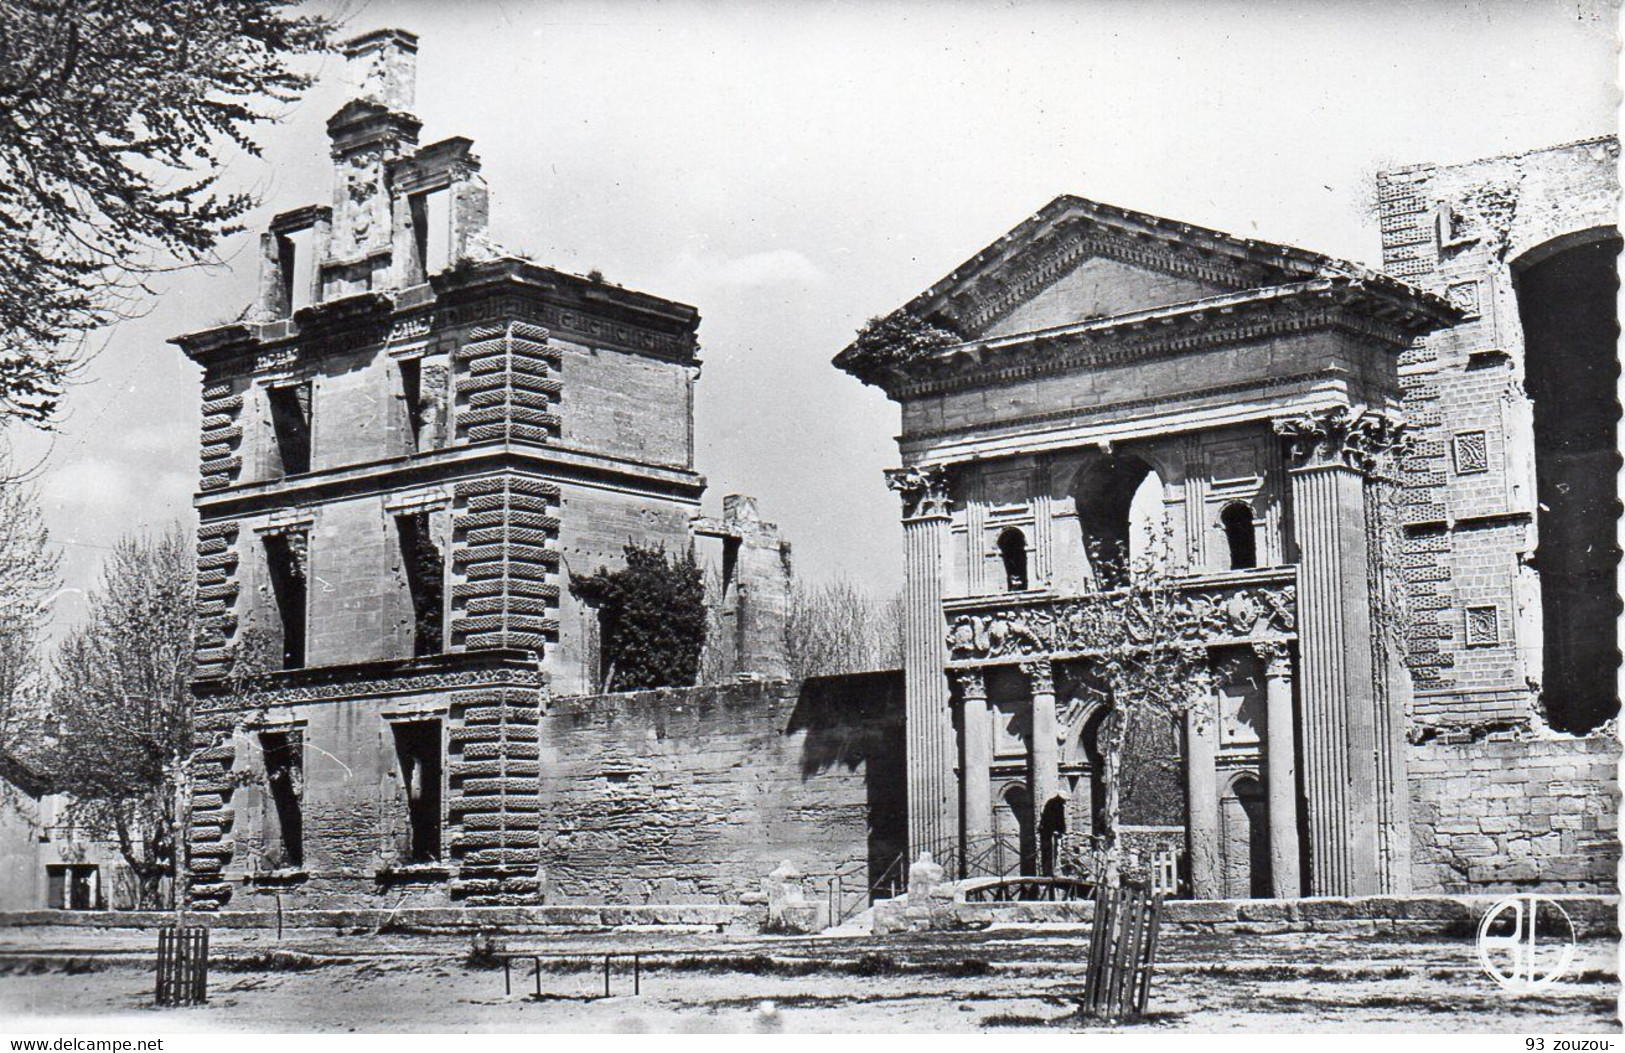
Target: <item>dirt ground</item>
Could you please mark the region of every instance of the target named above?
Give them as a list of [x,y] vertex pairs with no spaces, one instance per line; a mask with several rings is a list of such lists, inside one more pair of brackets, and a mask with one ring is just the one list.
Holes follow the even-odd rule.
[[[472,957],[469,937],[291,932],[278,942],[274,933],[214,931],[209,1003],[201,1008],[152,1008],[154,934],[65,928],[0,930],[0,1031],[59,1032],[65,1016],[79,1033],[114,1031],[710,1032],[715,1031],[868,1032],[1086,1028],[1072,1013],[1083,979],[1087,930],[1076,927],[996,927],[982,932],[888,937],[743,938],[669,929],[507,937],[508,949],[546,952],[538,997],[531,962],[513,965],[512,994],[505,993],[503,967]],[[1394,938],[1346,934],[1216,936],[1174,932],[1163,940],[1148,1020],[1134,1027],[1196,1031],[1439,1031],[1564,1034],[1619,1031],[1615,942],[1582,942],[1566,981],[1536,995],[1510,998],[1481,972],[1469,938]],[[603,954],[642,954],[638,994],[633,995],[630,960],[616,959],[605,998]]]

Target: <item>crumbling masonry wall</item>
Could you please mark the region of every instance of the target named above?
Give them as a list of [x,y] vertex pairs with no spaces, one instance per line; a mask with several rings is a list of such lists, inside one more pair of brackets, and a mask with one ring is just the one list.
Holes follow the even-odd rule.
[[[1575,239],[1594,238],[1616,226],[1618,141],[1607,137],[1453,165],[1419,164],[1380,174],[1377,186],[1385,271],[1452,300],[1467,313],[1463,323],[1420,340],[1400,361],[1406,416],[1416,441],[1405,465],[1403,573],[1412,615],[1406,654],[1414,685],[1410,767],[1414,888],[1419,892],[1534,887],[1564,891],[1615,889],[1618,741],[1611,721],[1576,739],[1552,732],[1546,707],[1569,703],[1561,690],[1543,695],[1543,585],[1536,557],[1540,514],[1533,404],[1527,382],[1531,366],[1518,300],[1518,269]],[[1594,514],[1611,515],[1600,501]]]
[[1508,891],[1531,886],[1562,893],[1609,892],[1617,890],[1619,788],[1617,778],[1619,744],[1600,735],[1582,738],[1492,739],[1413,746],[1409,766],[1412,801],[1411,820],[1414,891],[1421,893]]
[[540,723],[542,861],[546,902],[643,903],[738,902],[784,859],[812,877],[846,870],[859,885],[874,859],[893,860],[903,849],[901,675],[882,672],[804,682],[775,681],[556,699]]

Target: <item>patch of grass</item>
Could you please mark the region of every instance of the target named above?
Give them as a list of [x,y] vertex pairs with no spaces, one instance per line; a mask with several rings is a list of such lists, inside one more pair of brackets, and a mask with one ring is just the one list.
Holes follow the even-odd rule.
[[297,952],[273,949],[254,952],[244,955],[215,958],[209,965],[213,970],[230,973],[253,973],[304,972],[340,963],[336,960],[320,958]]
[[505,949],[503,941],[488,933],[476,933],[471,940],[470,948],[463,960],[464,965],[470,969],[486,971],[500,968],[505,964],[501,954]]
[[94,959],[75,957],[63,958],[27,957],[0,960],[0,975],[43,975],[55,973],[77,975],[100,972],[110,967],[110,963]]
[[1036,1027],[1049,1027],[1056,1018],[1043,1017],[1035,1015],[1014,1013],[996,1013],[983,1017],[980,1021],[980,1026],[993,1028]]

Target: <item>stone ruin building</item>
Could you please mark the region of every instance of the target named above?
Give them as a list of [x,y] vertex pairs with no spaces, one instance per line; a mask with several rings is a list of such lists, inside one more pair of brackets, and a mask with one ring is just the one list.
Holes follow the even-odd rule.
[[[458,137],[420,146],[413,104],[417,38],[389,29],[347,43],[353,98],[328,121],[334,177],[332,202],[278,214],[263,237],[260,301],[239,320],[175,340],[204,373],[197,581],[202,614],[196,692],[212,726],[236,728],[196,785],[189,849],[193,905],[241,907],[268,891],[297,904],[363,902],[380,895],[473,903],[538,900],[551,853],[564,876],[593,850],[566,817],[568,793],[541,775],[557,739],[588,718],[548,717],[553,699],[588,694],[599,685],[596,612],[571,593],[570,578],[620,563],[627,542],[684,552],[695,534],[723,539],[730,673],[781,678],[789,551],[747,498],[729,497],[723,518],[694,523],[706,482],[693,468],[692,390],[698,375],[695,308],[505,255],[486,239],[487,191],[471,141]],[[592,785],[637,784],[625,761],[594,759]],[[270,665],[265,684],[239,692],[243,670]]]
[[903,497],[908,841],[961,875],[975,875],[1008,842],[1025,872],[1059,872],[1068,836],[1100,831],[1100,692],[1085,690],[1103,644],[1091,611],[1123,583],[1121,562],[1099,555],[1133,548],[1150,523],[1164,523],[1180,601],[1165,643],[1201,649],[1208,676],[1194,676],[1182,728],[1169,728],[1183,779],[1177,809],[1128,834],[1170,840],[1183,887],[1197,897],[1349,895],[1521,887],[1590,891],[1615,887],[1617,614],[1616,379],[1617,142],[1601,139],[1509,158],[1387,172],[1379,182],[1385,274],[1286,246],[1263,243],[1073,197],[1060,197],[892,315],[888,323],[936,332],[943,348],[892,354],[855,342],[834,361],[900,403],[902,466],[888,480]]
[[[906,669],[796,682],[784,678],[791,551],[749,498],[727,497],[721,518],[698,516],[705,481],[693,464],[696,309],[505,253],[486,238],[487,192],[468,139],[418,145],[414,35],[386,29],[347,43],[353,97],[330,119],[333,200],[276,215],[262,239],[260,298],[239,320],[175,340],[204,373],[198,552],[200,726],[218,737],[194,783],[185,875],[197,909],[485,904],[668,904],[740,904],[783,862],[863,895],[925,849],[967,874],[1009,842],[1012,868],[1045,873],[1068,865],[1063,846],[1098,822],[1101,706],[1087,697],[1087,607],[1111,582],[1099,545],[1132,546],[1147,515],[1168,523],[1184,602],[1181,643],[1209,655],[1212,675],[1190,685],[1212,703],[1171,735],[1172,786],[1131,832],[1173,866],[1180,894],[1233,897],[1612,885],[1611,651],[1599,643],[1616,508],[1598,479],[1617,462],[1594,439],[1618,411],[1595,397],[1613,375],[1611,140],[1454,168],[1422,166],[1382,177],[1385,275],[1317,255],[1063,196],[903,309],[960,333],[951,348],[883,364],[847,350],[836,361],[901,403],[906,567]],[[721,543],[723,684],[602,695],[596,614],[570,579],[618,563],[628,541],[683,551],[698,538]],[[1405,642],[1374,632],[1373,600],[1403,581],[1414,616]],[[1397,552],[1376,542],[1386,514],[1404,522]],[[1403,470],[1403,502],[1381,482]]]

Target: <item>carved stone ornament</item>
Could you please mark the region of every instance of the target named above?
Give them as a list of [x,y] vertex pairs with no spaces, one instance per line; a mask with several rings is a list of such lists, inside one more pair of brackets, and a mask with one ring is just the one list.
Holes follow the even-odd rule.
[[1031,692],[1035,695],[1053,695],[1055,691],[1053,668],[1053,663],[1047,659],[1022,662],[1020,668],[1029,678]]
[[1130,644],[1152,644],[1160,634],[1171,644],[1198,647],[1214,642],[1285,638],[1296,634],[1296,586],[1289,582],[1193,587],[1181,590],[1168,624],[1161,631],[1145,623],[1144,614],[1121,593],[1102,593],[1041,604],[1005,605],[951,614],[946,639],[951,661],[1006,659],[1021,661],[1055,654],[1086,653],[1122,645],[1126,637]]
[[1283,640],[1268,640],[1253,643],[1252,647],[1255,654],[1263,666],[1265,677],[1271,679],[1291,679],[1293,675],[1290,644]]
[[945,517],[949,514],[950,500],[946,470],[940,466],[918,466],[889,469],[885,472],[888,487],[902,495],[905,518]]
[[979,700],[985,702],[987,698],[985,676],[980,668],[956,671],[954,678],[959,690],[962,700]]
[[1394,459],[1404,450],[1404,423],[1389,415],[1362,407],[1335,406],[1295,417],[1275,420],[1275,432],[1288,440],[1290,459],[1294,467],[1343,466],[1372,472]]

